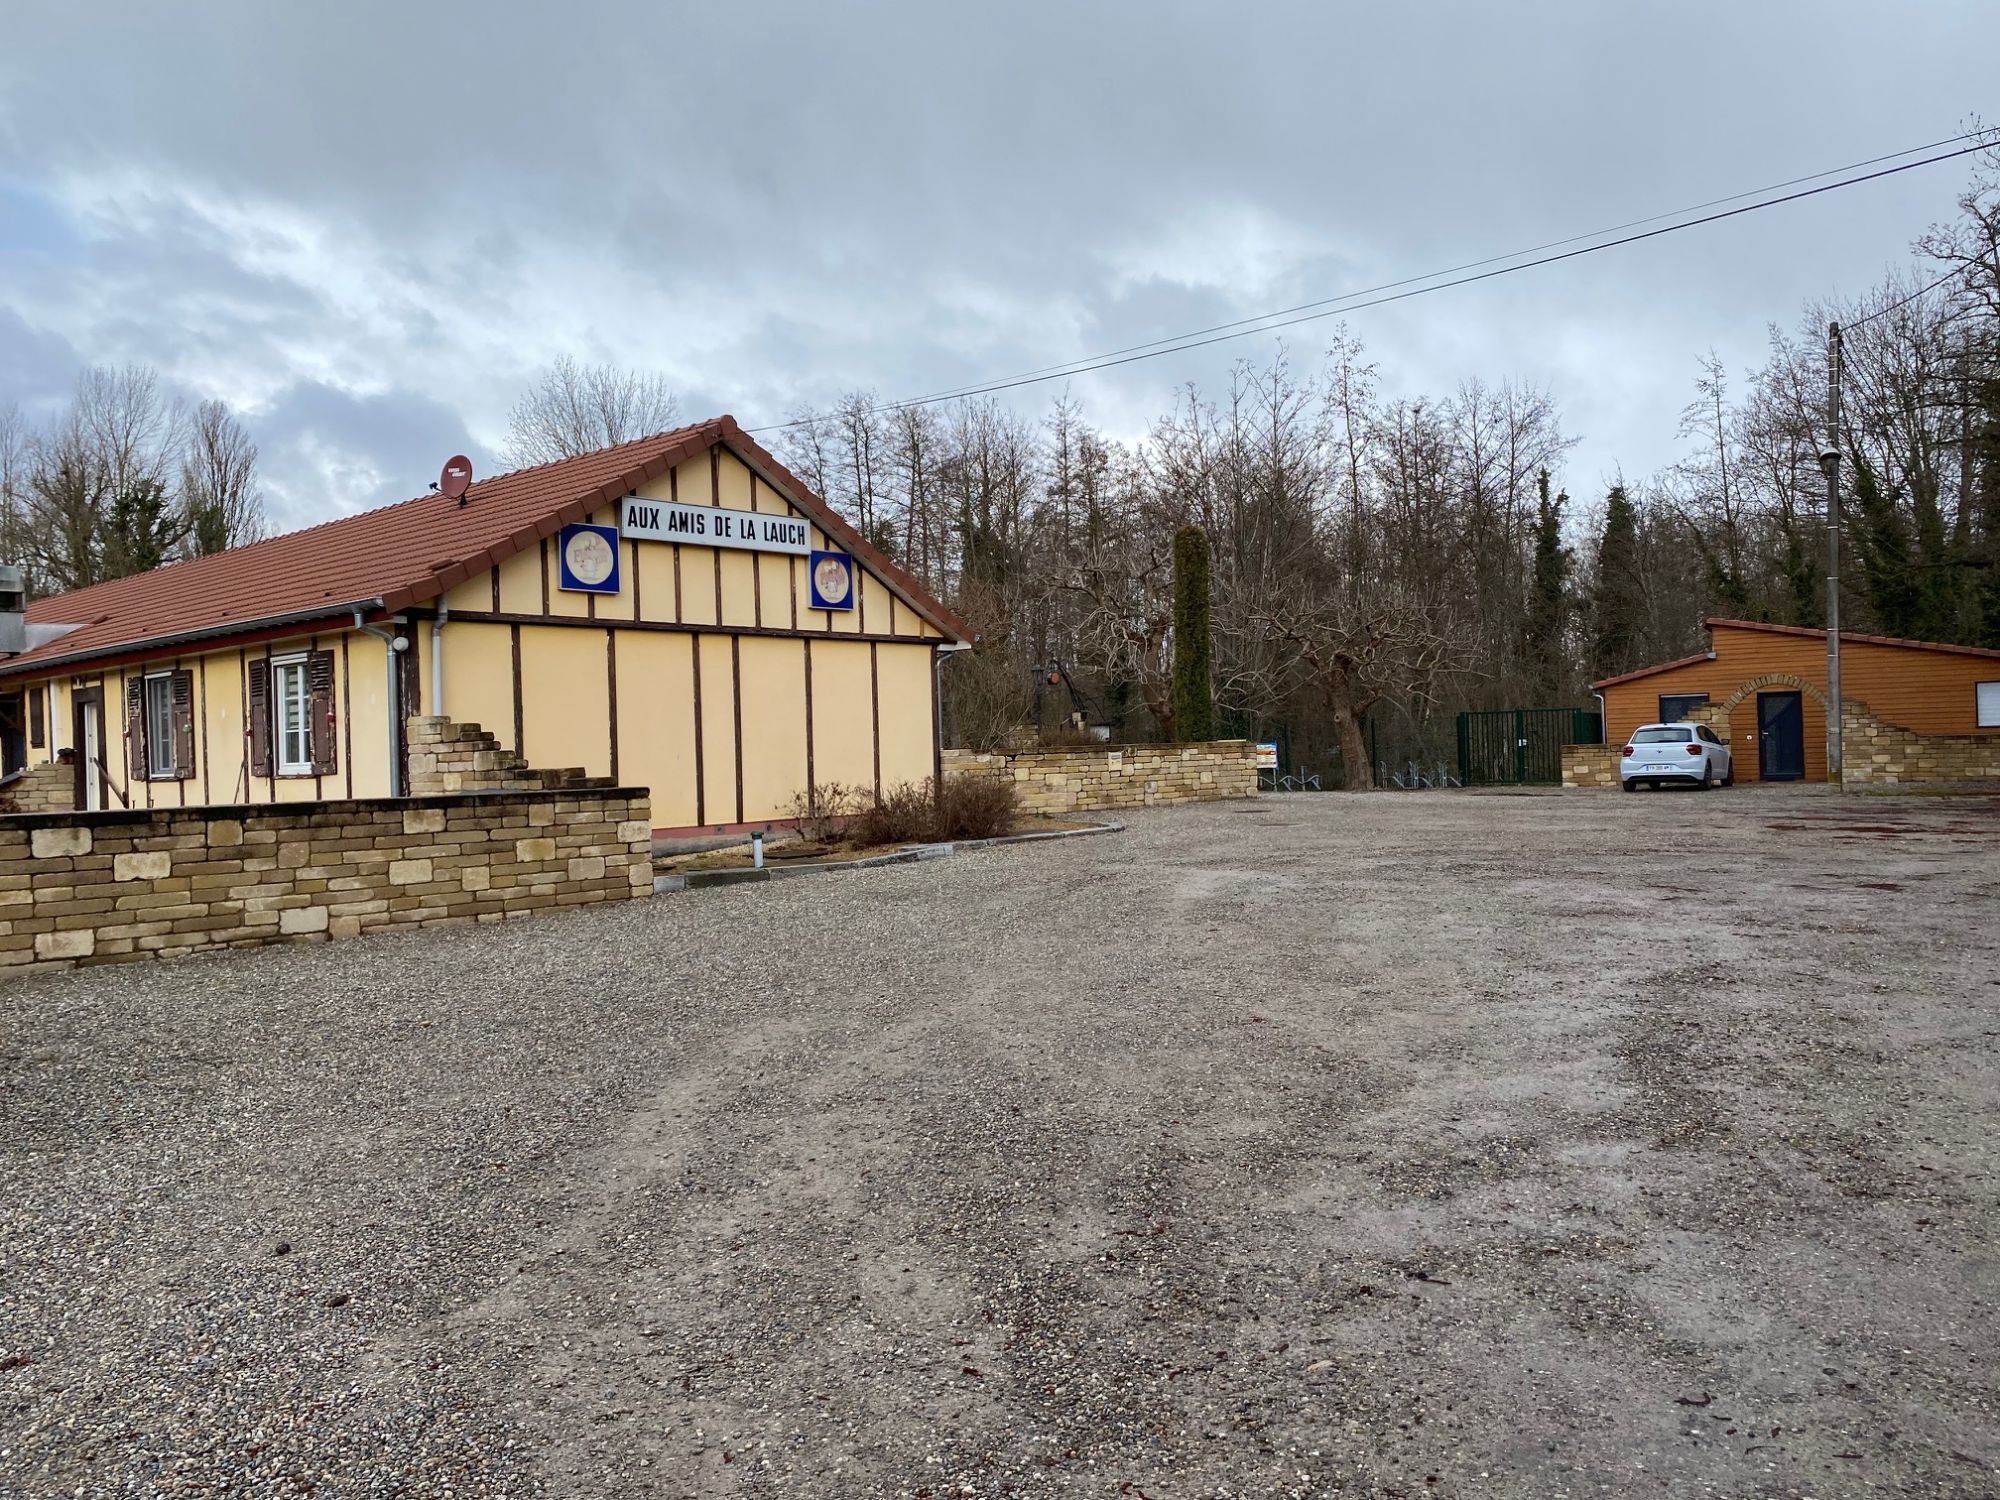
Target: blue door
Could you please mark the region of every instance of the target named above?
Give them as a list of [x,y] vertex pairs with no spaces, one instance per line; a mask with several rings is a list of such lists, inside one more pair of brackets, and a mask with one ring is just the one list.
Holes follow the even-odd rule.
[[1798,691],[1764,692],[1758,694],[1759,754],[1760,778],[1765,781],[1801,780],[1804,775],[1804,730],[1802,696]]

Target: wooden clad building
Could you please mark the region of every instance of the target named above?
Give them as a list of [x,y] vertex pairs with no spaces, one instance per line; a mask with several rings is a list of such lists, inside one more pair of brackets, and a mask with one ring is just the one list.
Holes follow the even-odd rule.
[[25,651],[0,661],[0,695],[10,699],[29,766],[60,757],[75,766],[77,806],[174,806],[393,795],[407,789],[407,719],[425,713],[478,723],[536,768],[575,767],[650,790],[654,821],[663,830],[728,829],[783,819],[804,789],[833,781],[864,790],[926,780],[939,766],[936,654],[969,639],[967,628],[726,417],[472,485],[462,497],[436,494],[29,605]]
[[[1710,650],[1592,684],[1604,700],[1607,744],[1619,744],[1643,723],[1677,720],[1691,709],[1710,706],[1722,710],[1739,780],[1820,781],[1827,779],[1826,631],[1710,617]],[[1841,632],[1842,697],[1865,705],[1874,718],[1923,736],[2000,735],[2000,651]]]

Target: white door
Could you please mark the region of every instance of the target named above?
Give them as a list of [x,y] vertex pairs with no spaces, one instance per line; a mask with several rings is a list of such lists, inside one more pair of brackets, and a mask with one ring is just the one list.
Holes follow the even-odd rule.
[[79,751],[83,763],[84,807],[87,811],[102,810],[102,760],[101,705],[96,702],[83,702],[79,707],[81,718],[81,743]]

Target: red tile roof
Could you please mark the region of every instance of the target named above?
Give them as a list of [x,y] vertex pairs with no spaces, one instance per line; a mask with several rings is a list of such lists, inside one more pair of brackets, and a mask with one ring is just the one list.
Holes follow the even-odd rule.
[[[1841,642],[1893,647],[2000,659],[2000,650],[1980,647],[1865,634],[1842,629]],[[1717,627],[1763,632],[1825,640],[1825,629],[1766,623],[1711,616],[1704,619],[1704,627],[1712,631]],[[1592,683],[1590,688],[1598,690],[1664,672],[1710,660],[1714,653],[1709,651],[1639,669]]]
[[218,640],[300,622],[348,617],[360,606],[374,617],[420,606],[721,442],[829,534],[836,544],[863,561],[914,609],[954,639],[971,639],[971,631],[911,576],[886,558],[726,416],[573,458],[482,480],[470,488],[464,504],[436,493],[226,551],[34,602],[27,611],[29,623],[77,625],[75,630],[0,664],[0,675],[14,675],[185,642]]
[[1599,690],[1666,671],[1711,660],[1710,652],[1702,652],[1671,661],[1650,666],[1591,683],[1591,690]]
[[[1844,629],[1841,633],[1841,641],[1985,657],[2000,658],[2000,650],[1982,647],[1866,634]],[[1706,628],[1723,627],[1813,638],[1825,640],[1825,629],[1756,622],[1719,617],[1706,617],[1703,623]]]

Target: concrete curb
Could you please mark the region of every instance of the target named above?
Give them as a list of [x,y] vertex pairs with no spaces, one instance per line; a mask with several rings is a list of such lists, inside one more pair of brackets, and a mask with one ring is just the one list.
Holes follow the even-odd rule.
[[762,869],[702,871],[679,875],[655,875],[653,885],[655,895],[709,887],[755,883],[921,862],[984,848],[1081,837],[1125,831],[1123,822],[1109,821],[1078,829],[1040,831],[984,839],[955,841],[920,845],[888,854],[850,860],[785,867],[769,864]]

